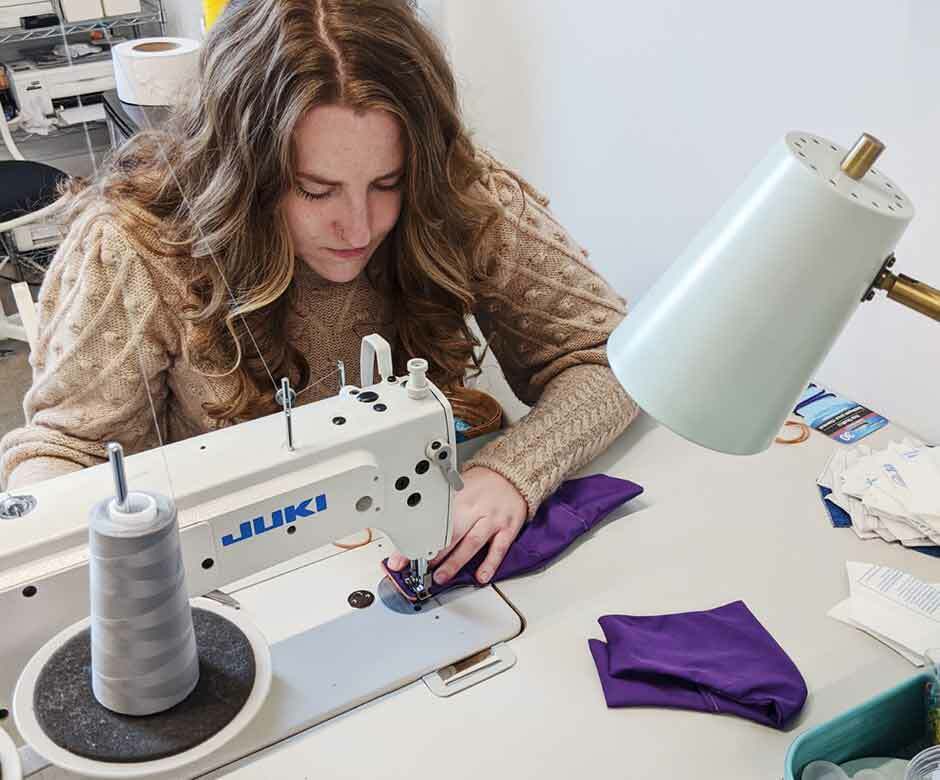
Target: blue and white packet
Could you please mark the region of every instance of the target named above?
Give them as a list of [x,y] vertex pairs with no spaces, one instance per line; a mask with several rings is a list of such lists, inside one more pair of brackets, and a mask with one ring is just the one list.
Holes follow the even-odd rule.
[[794,410],[795,414],[803,418],[808,425],[835,440],[845,444],[852,444],[887,425],[888,421],[885,417],[859,404],[811,382],[801,396]]

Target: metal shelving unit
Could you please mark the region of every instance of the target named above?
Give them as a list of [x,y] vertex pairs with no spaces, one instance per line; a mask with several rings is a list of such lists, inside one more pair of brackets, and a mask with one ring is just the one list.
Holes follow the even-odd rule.
[[[120,30],[118,37],[140,38],[144,31],[157,35],[165,35],[166,23],[162,0],[140,0],[141,9],[138,13],[98,18],[75,23],[65,22],[58,2],[53,2],[59,17],[59,25],[35,29],[0,28],[0,62],[4,61],[8,51],[13,50],[13,59],[31,59],[34,51],[44,50],[73,37],[98,31],[103,33],[106,40],[111,38],[111,31]],[[68,127],[57,127],[48,135],[32,135],[14,126],[12,130],[22,154],[28,159],[48,163],[71,176],[90,176],[95,166],[111,147],[107,131],[103,123],[87,122]],[[6,269],[15,271],[17,276],[35,286],[39,284],[56,247],[27,251],[13,247],[11,235],[0,236],[0,264],[7,258],[13,263]],[[6,146],[0,141],[0,159],[8,159]],[[16,44],[31,43],[18,52]],[[54,67],[64,67],[63,62]]]
[[162,5],[158,0],[141,0],[141,13],[99,18],[76,23],[66,23],[54,26],[29,30],[18,28],[0,29],[0,44],[39,40],[95,31],[109,31],[116,28],[137,26],[150,23],[159,23],[165,30],[165,22]]

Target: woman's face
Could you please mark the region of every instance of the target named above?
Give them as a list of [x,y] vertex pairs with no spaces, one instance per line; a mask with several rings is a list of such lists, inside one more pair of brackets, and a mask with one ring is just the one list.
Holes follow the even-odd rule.
[[321,277],[339,283],[351,281],[360,274],[377,248],[396,223],[401,209],[404,154],[397,120],[386,111],[372,110],[360,113],[342,106],[321,106],[309,111],[294,130],[293,141],[298,188],[285,196],[283,207],[296,254]]

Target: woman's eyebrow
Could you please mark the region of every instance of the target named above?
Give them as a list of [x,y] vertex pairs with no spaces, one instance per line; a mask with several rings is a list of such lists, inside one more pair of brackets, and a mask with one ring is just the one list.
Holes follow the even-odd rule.
[[[342,182],[331,180],[311,172],[298,172],[297,177],[303,179],[325,186],[341,186]],[[403,166],[377,177],[374,181],[379,181],[400,176],[403,172]]]

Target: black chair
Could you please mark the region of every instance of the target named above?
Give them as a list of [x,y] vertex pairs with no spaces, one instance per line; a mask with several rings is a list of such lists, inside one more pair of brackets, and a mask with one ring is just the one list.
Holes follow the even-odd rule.
[[0,270],[11,262],[21,279],[40,276],[58,240],[54,223],[51,230],[45,225],[43,232],[45,239],[37,242],[39,226],[46,218],[58,196],[60,185],[69,178],[67,174],[56,168],[39,162],[20,160],[0,161],[0,239],[5,257],[0,258]]
[[68,178],[66,174],[58,169],[39,162],[20,160],[0,161],[0,225],[21,217],[32,214],[52,204],[58,196],[59,185]]
[[[60,185],[68,176],[54,167],[36,162],[15,159],[10,161],[0,161],[0,245],[3,251],[0,261],[0,271],[11,264],[16,273],[15,277],[4,277],[13,283],[12,289],[17,306],[20,310],[20,314],[8,314],[0,303],[0,339],[16,339],[28,342],[34,348],[36,315],[32,296],[26,283],[31,278],[40,281],[53,250],[48,244],[41,250],[31,249],[35,232],[41,228],[47,235],[51,232],[48,226],[42,224],[57,198]],[[20,241],[15,231],[23,232],[28,230],[25,243]],[[10,151],[20,157],[14,144]],[[58,228],[52,223],[53,235]]]

